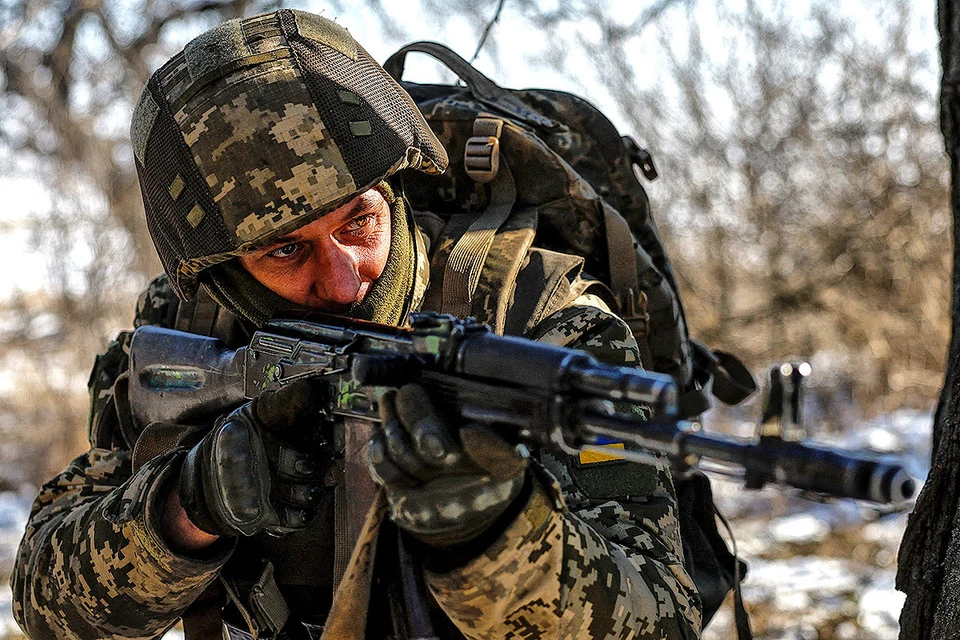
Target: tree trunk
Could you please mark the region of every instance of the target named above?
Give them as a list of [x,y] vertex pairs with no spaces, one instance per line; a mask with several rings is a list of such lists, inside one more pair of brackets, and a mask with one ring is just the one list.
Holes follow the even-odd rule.
[[941,127],[951,164],[954,249],[952,316],[952,334],[945,379],[934,422],[934,442],[931,471],[911,515],[899,554],[897,588],[908,594],[900,619],[900,640],[939,640],[960,638],[960,514],[957,509],[960,496],[960,418],[960,320],[960,0],[940,0],[937,4],[943,74],[941,88]]

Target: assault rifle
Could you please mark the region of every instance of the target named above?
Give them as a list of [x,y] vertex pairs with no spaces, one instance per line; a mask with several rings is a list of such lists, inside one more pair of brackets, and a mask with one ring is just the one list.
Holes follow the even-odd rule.
[[[588,449],[635,460],[649,459],[652,452],[666,454],[676,466],[693,466],[702,458],[741,469],[750,489],[772,482],[832,497],[844,497],[884,504],[902,502],[912,497],[917,484],[900,465],[877,455],[810,444],[762,431],[757,439],[702,433],[695,424],[677,419],[676,387],[670,376],[602,364],[584,352],[492,333],[484,324],[433,313],[414,314],[410,330],[335,317],[274,321],[255,333],[249,345],[233,351],[216,339],[148,326],[138,328],[131,343],[129,392],[134,419],[140,428],[157,421],[199,425],[263,393],[304,377],[321,377],[329,381],[328,417],[343,416],[378,422],[378,400],[386,389],[417,381],[438,394],[439,400],[468,420],[496,425],[509,440],[576,454]],[[622,409],[645,406],[647,420]]]

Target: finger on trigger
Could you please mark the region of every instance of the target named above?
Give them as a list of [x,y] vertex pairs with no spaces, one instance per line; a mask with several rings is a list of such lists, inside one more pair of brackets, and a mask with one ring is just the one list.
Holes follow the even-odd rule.
[[396,400],[397,392],[393,389],[388,389],[381,397],[379,403],[379,411],[382,427],[398,421],[396,406]]
[[437,423],[441,422],[440,417],[433,402],[423,387],[416,384],[407,384],[399,390],[396,400],[396,408],[400,421],[405,425],[413,425],[425,418],[432,417]]
[[[381,456],[392,462],[396,466],[407,476],[418,477],[417,470],[422,464],[416,459],[409,436],[397,416],[397,392],[389,389],[382,397],[380,402],[381,428],[372,441],[369,457]],[[379,443],[375,450],[374,443]]]
[[400,422],[394,422],[384,426],[383,432],[387,458],[400,468],[405,474],[422,480],[425,476],[426,466],[424,461],[420,459],[416,452],[409,434]]

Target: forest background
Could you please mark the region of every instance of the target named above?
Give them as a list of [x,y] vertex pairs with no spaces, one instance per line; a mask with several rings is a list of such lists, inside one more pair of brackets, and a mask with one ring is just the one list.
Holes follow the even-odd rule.
[[[589,98],[653,153],[661,178],[646,185],[679,278],[693,335],[710,345],[739,355],[755,371],[785,358],[809,358],[814,365],[813,392],[821,396],[816,422],[828,431],[860,417],[903,407],[931,409],[941,386],[949,331],[950,215],[948,204],[949,172],[936,116],[938,67],[934,9],[901,0],[843,3],[660,1],[650,3],[505,1],[476,65],[504,86],[564,88]],[[135,296],[160,269],[145,227],[128,134],[131,108],[150,73],[197,33],[229,17],[270,10],[276,3],[245,1],[64,0],[0,0],[0,267],[0,444],[16,443],[0,460],[32,460],[17,478],[0,471],[0,482],[42,481],[85,447],[85,381],[94,357],[118,331],[130,325]],[[341,20],[379,61],[410,39],[437,38],[469,58],[499,3],[447,0],[393,3],[370,1],[360,7],[352,3],[288,2]],[[453,80],[423,56],[411,60],[407,79]]]
[[[757,375],[773,362],[801,358],[813,363],[809,415],[815,431],[829,435],[903,407],[931,413],[942,385],[950,328],[951,215],[949,207],[949,168],[938,123],[938,62],[934,4],[889,0],[787,2],[738,0],[433,0],[349,2],[292,0],[281,4],[337,18],[380,61],[411,39],[443,41],[469,59],[491,23],[475,65],[503,86],[563,88],[588,98],[652,153],[661,177],[645,184],[679,279],[692,333],[706,344],[739,355]],[[225,19],[278,8],[279,3],[255,0],[0,0],[0,400],[0,490],[37,486],[86,448],[86,380],[95,354],[132,321],[134,296],[161,270],[145,227],[128,134],[130,112],[149,74],[194,36]],[[407,79],[454,81],[448,73],[418,56],[408,64]],[[752,404],[746,412],[715,414],[707,427],[729,429],[756,417]]]

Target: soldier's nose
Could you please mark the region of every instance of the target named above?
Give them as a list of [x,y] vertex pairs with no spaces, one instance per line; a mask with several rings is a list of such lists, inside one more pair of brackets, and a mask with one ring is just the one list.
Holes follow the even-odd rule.
[[318,296],[331,302],[341,305],[347,305],[356,302],[362,285],[362,280],[359,274],[358,263],[350,249],[337,243],[331,243],[323,253],[316,276],[317,292]]

